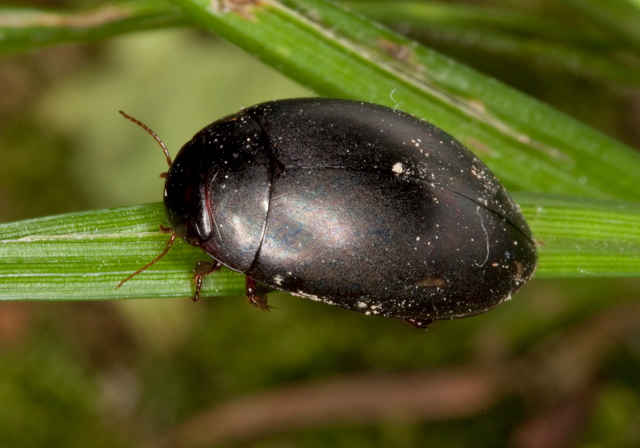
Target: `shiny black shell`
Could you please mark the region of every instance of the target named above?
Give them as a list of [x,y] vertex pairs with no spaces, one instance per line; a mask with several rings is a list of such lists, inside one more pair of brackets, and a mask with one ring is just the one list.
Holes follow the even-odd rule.
[[164,200],[170,225],[176,233],[223,264],[270,287],[364,313],[409,319],[436,320],[463,317],[488,311],[512,295],[533,274],[537,261],[535,241],[521,212],[489,169],[464,146],[439,128],[402,112],[371,103],[325,98],[303,98],[262,103],[216,121],[197,133],[180,151],[167,174]]

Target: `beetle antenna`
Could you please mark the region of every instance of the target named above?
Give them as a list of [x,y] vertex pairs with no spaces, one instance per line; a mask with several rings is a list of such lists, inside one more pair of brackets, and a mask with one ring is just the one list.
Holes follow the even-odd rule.
[[114,289],[118,289],[126,282],[144,271],[155,264],[163,258],[167,254],[174,243],[177,236],[177,233],[172,233],[170,238],[164,250],[153,260],[146,265],[136,271],[128,276],[119,283]]
[[166,146],[157,134],[146,125],[140,121],[127,114],[121,110],[119,112],[122,116],[136,124],[142,128],[146,131],[156,140],[162,149],[166,157],[167,162],[170,168],[172,164],[172,159]]

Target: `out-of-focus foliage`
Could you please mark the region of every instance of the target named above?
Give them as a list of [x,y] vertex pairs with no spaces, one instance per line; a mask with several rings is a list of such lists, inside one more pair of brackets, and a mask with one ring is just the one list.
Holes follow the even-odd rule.
[[[206,299],[195,305],[187,299],[60,303],[0,302],[0,446],[159,446],[176,439],[175,446],[240,446],[371,447],[455,446],[532,447],[537,439],[552,440],[548,446],[640,446],[640,362],[638,280],[533,280],[512,301],[484,316],[437,324],[425,334],[399,322],[365,316],[281,294],[269,296],[274,309],[269,315],[249,307],[241,297]],[[149,137],[116,114],[120,108],[151,125],[174,151],[204,124],[236,109],[268,99],[312,94],[217,38],[195,30],[159,30],[88,45],[67,45],[26,53],[15,53],[0,60],[0,220],[7,221],[72,211],[160,201],[163,184],[157,175],[167,168]],[[613,6],[634,1],[488,2],[436,4],[459,16],[447,22],[400,16],[399,2],[390,0],[398,12],[388,16],[388,24],[531,94],[636,147],[640,146],[638,92],[632,77],[622,77],[622,63],[635,70],[638,55],[625,30],[594,19],[593,8],[606,7],[610,17]],[[532,18],[561,27],[523,30],[518,17]],[[85,8],[86,2],[65,5],[69,11]],[[592,73],[583,60],[600,61]],[[474,26],[489,16],[495,25]],[[368,6],[350,4],[364,15]],[[33,7],[61,7],[53,2]],[[410,386],[415,393],[402,394]]]

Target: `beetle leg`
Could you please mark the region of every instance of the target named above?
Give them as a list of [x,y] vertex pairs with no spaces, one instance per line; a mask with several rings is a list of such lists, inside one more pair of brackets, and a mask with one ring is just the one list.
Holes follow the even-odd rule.
[[249,303],[259,309],[263,311],[269,312],[271,307],[267,304],[266,292],[265,288],[262,287],[252,278],[248,276],[246,278],[246,296]]
[[407,318],[403,319],[409,324],[414,327],[419,329],[423,329],[427,330],[435,321],[436,320],[430,319],[422,319]]
[[198,261],[192,271],[195,274],[193,278],[196,284],[196,289],[195,294],[192,299],[195,302],[199,300],[200,293],[202,288],[202,281],[204,276],[212,274],[218,271],[223,265],[217,261],[212,262]]

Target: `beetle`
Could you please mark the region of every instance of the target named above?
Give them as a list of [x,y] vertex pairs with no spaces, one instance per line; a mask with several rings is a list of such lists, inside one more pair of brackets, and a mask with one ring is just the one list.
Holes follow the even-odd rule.
[[507,299],[531,277],[537,264],[536,243],[522,213],[490,170],[471,151],[441,129],[404,112],[376,104],[333,98],[301,98],[266,102],[242,110],[207,125],[183,146],[173,162],[160,138],[147,127],[121,111],[123,115],[146,129],[162,146],[170,168],[165,177],[164,203],[172,236],[165,250],[156,259],[121,282],[118,287],[162,258],[178,236],[212,256],[211,263],[199,263],[195,270],[196,290],[194,300],[199,297],[203,278],[224,266],[247,275],[247,299],[257,307],[268,310],[264,286],[370,315],[400,318],[419,328],[438,320],[459,318],[486,312]]

